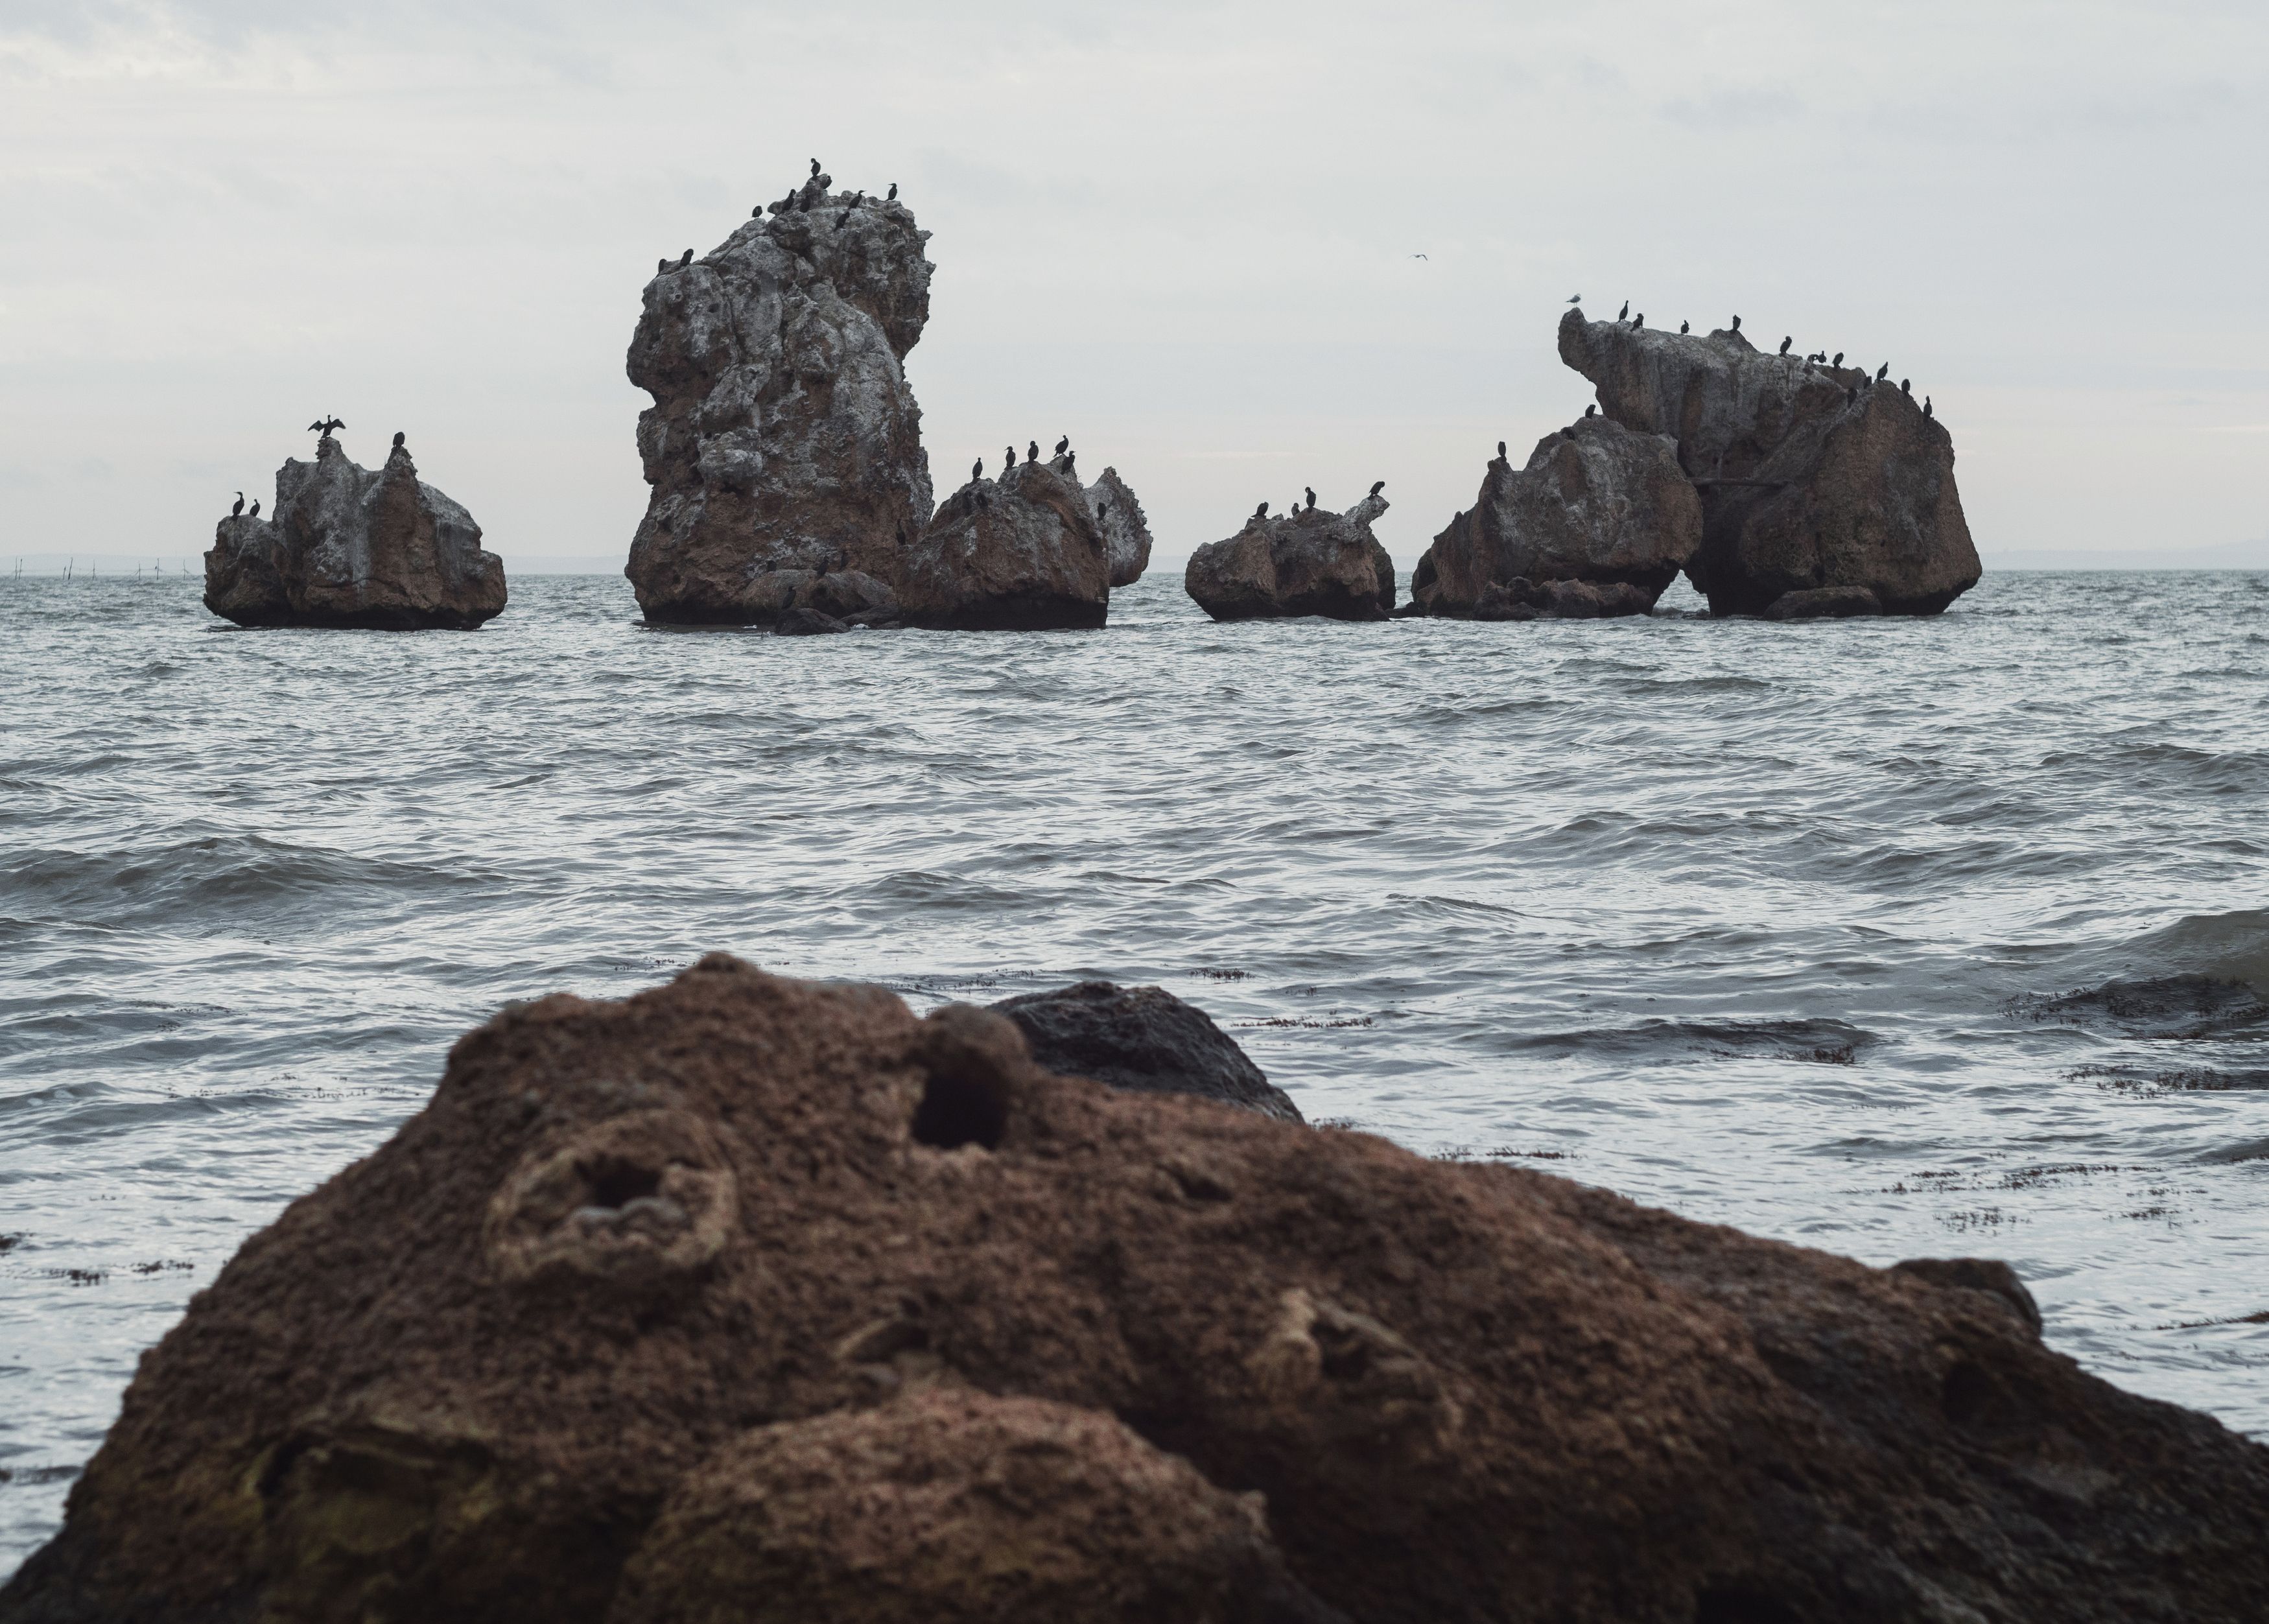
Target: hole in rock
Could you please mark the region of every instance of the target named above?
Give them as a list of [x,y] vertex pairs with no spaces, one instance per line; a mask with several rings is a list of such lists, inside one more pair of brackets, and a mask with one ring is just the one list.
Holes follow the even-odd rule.
[[583,1169],[590,1196],[586,1205],[608,1208],[621,1208],[634,1200],[658,1195],[661,1179],[660,1171],[617,1157],[603,1157]]
[[1792,1608],[1766,1592],[1746,1586],[1713,1586],[1702,1591],[1696,1600],[1695,1624],[1800,1624],[1800,1614]]
[[973,1143],[991,1150],[998,1146],[1005,1130],[1008,1112],[1004,1089],[998,1081],[933,1072],[928,1077],[913,1120],[912,1133],[915,1142],[947,1150]]

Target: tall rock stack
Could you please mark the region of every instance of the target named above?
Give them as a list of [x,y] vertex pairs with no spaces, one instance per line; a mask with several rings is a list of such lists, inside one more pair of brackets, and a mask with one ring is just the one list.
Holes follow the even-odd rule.
[[1757,351],[1737,330],[1690,336],[1587,318],[1573,308],[1561,319],[1557,343],[1563,360],[1594,383],[1602,411],[1629,430],[1674,438],[1680,464],[1702,497],[1703,541],[1687,571],[1716,612],[1793,616],[1808,604],[1834,603],[1896,614],[1936,614],[1979,579],[1982,572],[1954,484],[1951,436],[1901,389],[1874,382],[1866,373]]
[[[750,219],[705,257],[661,269],[645,289],[644,309],[628,353],[627,375],[656,402],[639,417],[638,443],[652,493],[625,568],[647,620],[662,623],[764,624],[809,598],[871,601],[871,582],[894,583],[898,556],[928,525],[934,500],[917,406],[902,366],[927,321],[931,268],[912,212],[904,203],[833,194],[830,177],[817,173],[767,217]],[[822,580],[847,573],[870,578],[848,584]]]
[[381,470],[367,470],[349,460],[337,439],[327,432],[319,439],[314,461],[288,460],[277,472],[272,517],[232,516],[220,520],[212,549],[205,554],[205,603],[215,614],[248,626],[296,625],[397,630],[477,627],[505,609],[507,593],[501,558],[481,549],[482,530],[464,507],[419,478],[410,452],[397,444]]

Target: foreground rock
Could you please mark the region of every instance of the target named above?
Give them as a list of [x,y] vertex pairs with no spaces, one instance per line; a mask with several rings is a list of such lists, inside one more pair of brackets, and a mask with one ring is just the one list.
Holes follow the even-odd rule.
[[1111,579],[1105,538],[1068,462],[1060,458],[1054,464],[1021,463],[995,478],[975,478],[941,506],[928,529],[900,559],[900,605],[908,624],[937,630],[1020,630],[1101,627],[1106,621]]
[[231,516],[219,521],[212,549],[204,555],[206,607],[241,625],[353,627],[388,630],[477,627],[503,610],[508,599],[502,560],[480,548],[481,529],[462,506],[420,479],[408,450],[397,445],[376,473],[351,462],[335,437],[325,433],[311,462],[291,459],[278,470],[272,517]]
[[1086,498],[1106,543],[1112,587],[1132,586],[1146,571],[1153,543],[1141,504],[1113,468],[1107,466],[1098,480],[1085,488]]
[[1716,613],[1759,613],[1789,593],[1822,589],[1865,590],[1889,614],[1936,614],[1977,581],[1982,572],[1955,489],[1950,435],[1909,395],[1857,372],[1759,352],[1736,331],[1691,336],[1588,320],[1573,308],[1563,317],[1557,339],[1562,359],[1594,383],[1602,411],[1629,429],[1674,438],[1681,465],[1703,498],[1703,542],[1688,571]]
[[661,270],[648,284],[627,362],[631,382],[652,393],[655,405],[640,414],[638,439],[651,496],[625,570],[648,621],[769,624],[793,606],[799,590],[822,576],[848,572],[892,584],[899,552],[920,537],[932,513],[932,490],[916,404],[901,365],[927,323],[931,269],[913,215],[904,203],[834,195],[824,175],[813,177],[780,211],[747,222],[704,258]]
[[1191,1094],[1294,1121],[1303,1120],[1296,1105],[1204,1012],[1157,986],[1126,988],[1107,981],[1086,981],[1060,990],[1017,996],[990,1006],[1018,1026],[1037,1064],[1056,1074],[1087,1077],[1124,1090]]
[[620,1004],[555,996],[500,1016],[460,1042],[429,1107],[248,1244],[140,1366],[113,1430],[72,1491],[65,1529],[0,1591],[6,1619],[536,1620],[571,1624],[721,1618],[1455,1620],[1683,1624],[1738,1620],[2252,1620],[2269,1586],[2269,1452],[2201,1415],[2121,1391],[2041,1345],[1992,1269],[1881,1270],[1637,1207],[1604,1192],[1504,1165],[1434,1163],[1361,1133],[1324,1133],[1199,1100],[1130,1094],[1042,1072],[1006,1017],[952,1005],[920,1020],[881,988],[782,981],[721,956]]
[[[1438,537],[1413,573],[1413,601],[1429,614],[1483,619],[1645,613],[1700,548],[1702,505],[1678,462],[1674,442],[1659,434],[1637,432],[1607,418],[1587,417],[1539,441],[1524,468],[1516,471],[1502,455],[1490,462],[1474,507],[1459,514]],[[1554,592],[1562,582],[1608,590]]]
[[1374,495],[1342,514],[1311,507],[1283,516],[1250,519],[1238,535],[1197,548],[1186,567],[1185,586],[1189,595],[1216,621],[1315,616],[1344,620],[1386,619],[1395,605],[1395,576],[1391,558],[1371,532],[1371,525],[1390,505]]

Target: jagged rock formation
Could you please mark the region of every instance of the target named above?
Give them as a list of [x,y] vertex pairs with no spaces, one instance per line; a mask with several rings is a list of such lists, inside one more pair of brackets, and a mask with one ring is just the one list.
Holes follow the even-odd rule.
[[1842,587],[1871,591],[1886,614],[1936,614],[1981,577],[1954,479],[1951,435],[1901,390],[1874,384],[1864,372],[1810,364],[1795,356],[1762,355],[1735,331],[1686,336],[1587,320],[1578,308],[1562,317],[1557,341],[1563,360],[1594,383],[1602,411],[1630,430],[1674,437],[1681,465],[1702,494],[1704,540],[1687,572],[1717,613],[1760,613],[1786,593]]
[[[1539,441],[1524,468],[1516,472],[1503,456],[1490,461],[1474,507],[1455,516],[1413,572],[1412,599],[1427,613],[1476,619],[1645,613],[1701,545],[1702,503],[1679,465],[1674,443],[1663,435],[1637,432],[1607,418],[1585,418]],[[1561,583],[1627,591],[1555,592]]]
[[1153,543],[1142,506],[1133,492],[1112,467],[1106,467],[1097,481],[1084,488],[1090,510],[1095,513],[1108,550],[1110,586],[1115,588],[1133,585],[1146,571]]
[[1639,1207],[1606,1192],[1511,1166],[1432,1163],[1363,1133],[1323,1132],[1192,1098],[1122,1092],[1044,1073],[1008,1018],[957,1005],[919,1018],[882,988],[781,980],[718,955],[662,987],[614,1004],[557,995],[502,1015],[459,1042],[428,1108],[248,1243],[140,1365],[114,1428],[73,1489],[64,1529],[0,1591],[10,1620],[340,1619],[600,1624],[731,1616],[861,1620],[1171,1618],[1527,1620],[1604,1624],[2024,1620],[2029,1624],[2252,1621],[2269,1587],[2269,1451],[2201,1415],[2122,1391],[2044,1346],[1990,1266],[1883,1270]]
[[1037,1064],[1059,1074],[1083,1076],[1126,1090],[1191,1094],[1295,1121],[1303,1120],[1296,1105],[1204,1012],[1157,986],[1127,988],[1100,980],[1003,1000],[990,1008],[1016,1022]]
[[205,554],[205,605],[215,613],[248,626],[297,625],[398,630],[477,627],[503,610],[508,596],[501,558],[480,549],[481,528],[462,506],[421,480],[407,449],[397,446],[376,473],[351,462],[335,437],[324,434],[312,462],[289,459],[278,472],[271,517],[231,516],[219,520],[212,549]]
[[787,208],[744,224],[708,255],[661,270],[647,285],[626,369],[656,403],[640,415],[638,440],[651,496],[625,570],[647,618],[656,622],[760,624],[778,619],[806,581],[846,571],[894,583],[898,554],[919,537],[931,517],[932,491],[916,404],[901,365],[927,321],[931,268],[912,212],[903,203],[836,196],[824,174],[809,180]]
[[1001,630],[1101,627],[1105,622],[1111,583],[1105,538],[1067,459],[1046,464],[1023,462],[995,478],[975,478],[942,505],[926,531],[899,559],[899,598],[907,624],[935,629]]
[[1395,576],[1392,561],[1370,527],[1391,506],[1381,497],[1370,497],[1341,514],[1311,507],[1287,515],[1251,519],[1237,535],[1197,548],[1186,567],[1185,587],[1190,596],[1216,621],[1314,616],[1346,620],[1386,619],[1395,605]]

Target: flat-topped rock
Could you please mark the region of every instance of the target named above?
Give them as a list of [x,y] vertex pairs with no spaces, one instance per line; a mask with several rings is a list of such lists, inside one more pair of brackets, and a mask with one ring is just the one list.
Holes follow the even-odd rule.
[[1375,1137],[1049,1074],[1009,1017],[957,1005],[919,1017],[881,987],[786,980],[713,955],[666,985],[615,1003],[557,994],[502,1015],[459,1041],[426,1108],[248,1242],[139,1364],[108,1436],[73,1488],[63,1529],[0,1591],[7,1620],[535,1620],[574,1624],[751,1617],[860,1620],[1560,1620],[1560,1624],[2022,1620],[2028,1624],[2252,1624],[2269,1590],[2269,1451],[2203,1415],[2121,1391],[2041,1341],[2014,1275],[1981,1260],[1936,1259],[1890,1270],[1696,1222],[1528,1169],[1430,1161]]
[[707,255],[662,269],[649,283],[626,364],[630,379],[655,400],[640,416],[637,439],[651,496],[625,570],[648,620],[685,623],[768,624],[795,604],[795,589],[765,578],[787,572],[814,577],[852,571],[893,584],[899,554],[919,539],[931,518],[933,494],[916,403],[902,366],[927,321],[931,267],[912,211],[902,203],[833,193],[822,175],[801,187],[788,207],[744,224]]
[[1106,467],[1100,476],[1084,488],[1086,498],[1105,541],[1109,558],[1110,585],[1115,588],[1133,585],[1146,572],[1153,542],[1140,503],[1114,468]]
[[327,433],[319,440],[313,461],[288,460],[277,472],[274,508],[270,517],[232,516],[219,520],[212,549],[205,554],[205,605],[216,614],[247,626],[303,626],[403,630],[477,627],[503,610],[508,596],[502,560],[480,547],[482,530],[462,506],[420,478],[409,451],[397,445],[380,470],[366,469],[349,460],[338,440]]
[[[1608,418],[1589,417],[1540,439],[1524,467],[1515,470],[1503,456],[1490,461],[1475,504],[1443,529],[1413,572],[1412,597],[1427,613],[1471,618],[1526,618],[1491,612],[1501,606],[1520,605],[1545,616],[1645,612],[1701,547],[1702,502],[1679,465],[1674,442],[1664,435],[1635,432]],[[1630,592],[1554,593],[1545,589],[1551,583],[1579,583],[1593,588],[1630,587]]]
[[942,504],[928,528],[899,559],[899,602],[906,624],[935,630],[1020,630],[1101,627],[1106,620],[1111,581],[1105,537],[1068,461],[1021,463],[995,477],[976,477]]
[[1185,587],[1191,597],[1216,621],[1314,616],[1343,620],[1383,620],[1395,607],[1395,576],[1392,560],[1371,530],[1371,522],[1389,507],[1385,498],[1374,495],[1342,513],[1310,506],[1287,515],[1252,518],[1237,535],[1197,548],[1186,567]]
[[1681,465],[1703,498],[1703,540],[1688,572],[1717,613],[1759,613],[1789,592],[1850,587],[1872,593],[1884,614],[1936,614],[1977,581],[1982,573],[1954,481],[1950,434],[1899,388],[1874,382],[1866,373],[1759,352],[1737,331],[1690,336],[1587,318],[1572,308],[1560,321],[1560,356],[1594,384],[1601,410],[1630,429],[1674,438]]

